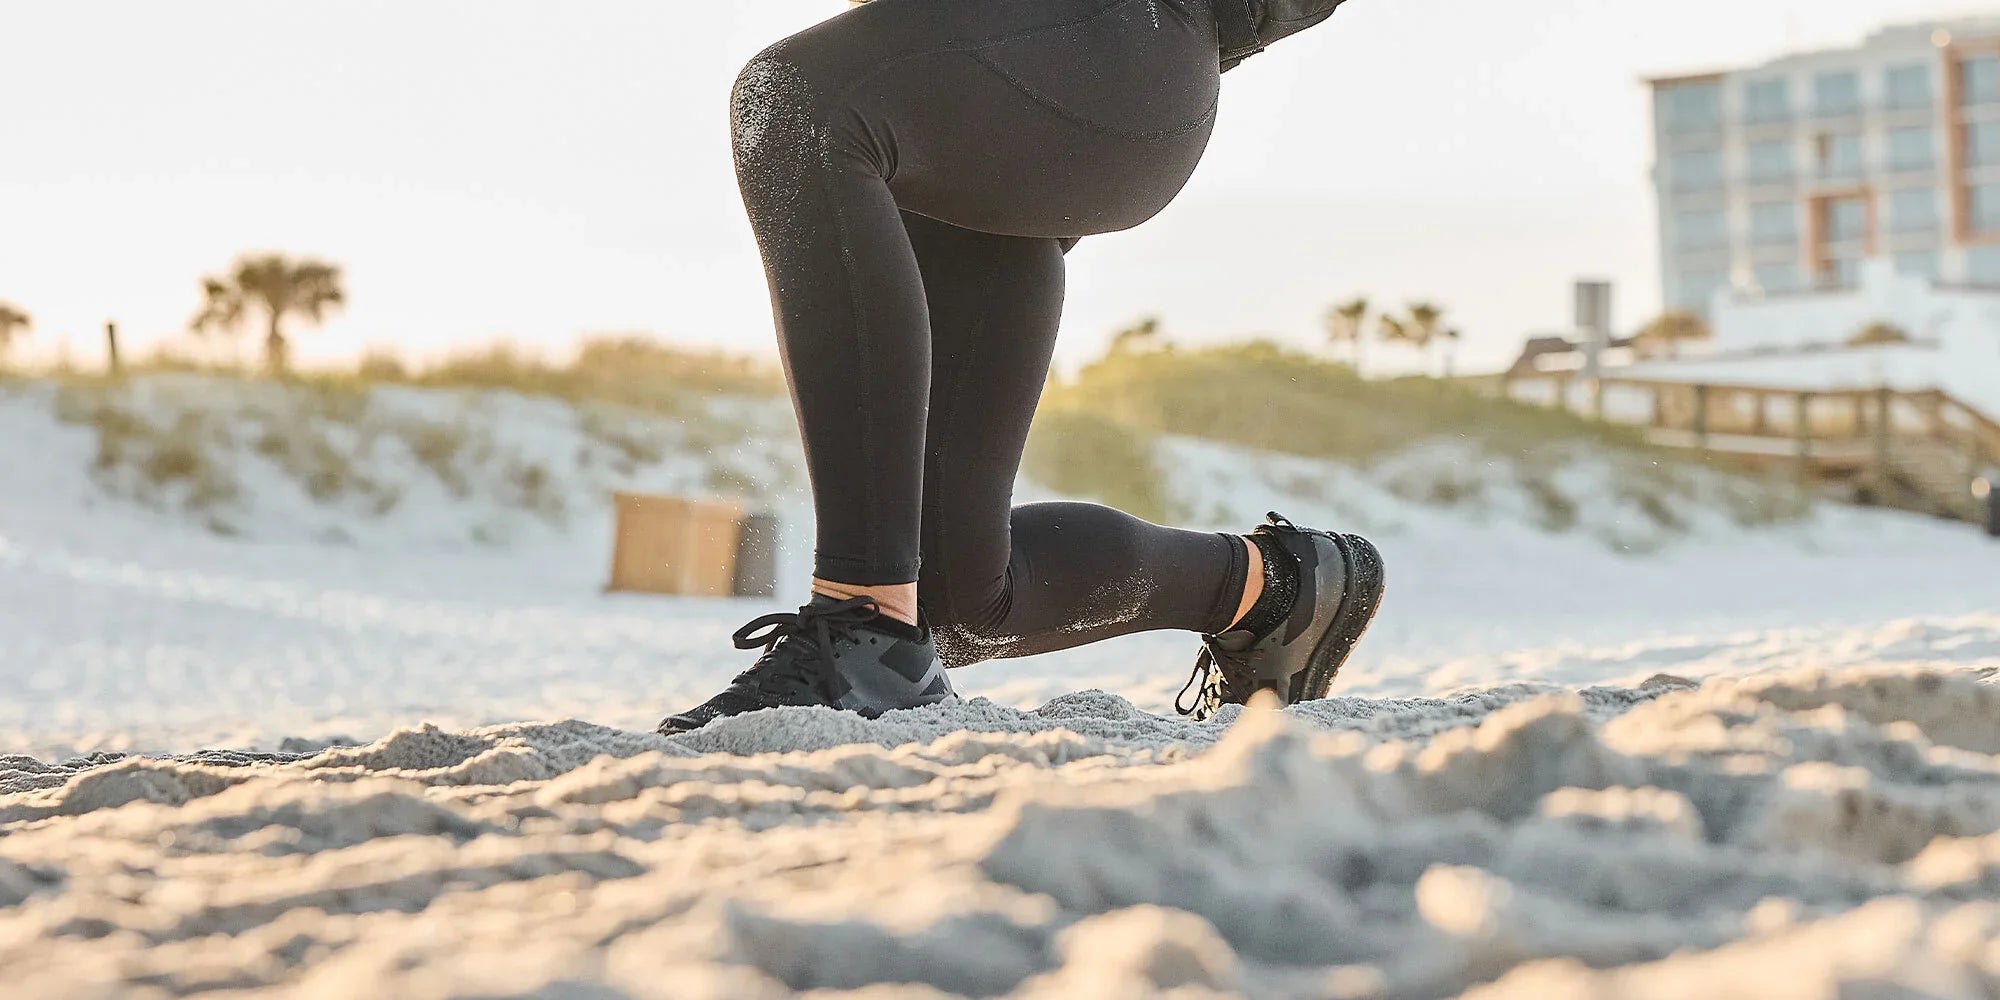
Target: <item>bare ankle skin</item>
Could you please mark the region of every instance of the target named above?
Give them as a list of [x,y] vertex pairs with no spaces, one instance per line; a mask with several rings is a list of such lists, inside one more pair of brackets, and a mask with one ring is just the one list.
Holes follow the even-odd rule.
[[865,596],[873,598],[883,615],[913,626],[917,624],[917,583],[866,586],[847,584],[815,578],[811,581],[814,593],[842,600]]
[[1263,556],[1259,547],[1248,536],[1244,536],[1248,551],[1248,564],[1247,575],[1242,597],[1232,623],[1240,623],[1261,596],[1264,588]]

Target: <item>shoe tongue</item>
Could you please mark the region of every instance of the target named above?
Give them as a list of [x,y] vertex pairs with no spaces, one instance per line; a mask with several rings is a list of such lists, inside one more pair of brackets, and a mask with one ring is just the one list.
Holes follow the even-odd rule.
[[1215,642],[1222,650],[1233,653],[1245,652],[1254,647],[1259,641],[1259,637],[1256,633],[1246,630],[1236,630],[1223,633],[1214,637]]

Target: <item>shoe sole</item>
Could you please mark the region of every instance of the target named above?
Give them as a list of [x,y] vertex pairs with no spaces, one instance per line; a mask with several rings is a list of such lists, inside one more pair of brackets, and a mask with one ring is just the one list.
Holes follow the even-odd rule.
[[1379,551],[1368,541],[1358,536],[1327,532],[1325,536],[1331,539],[1342,554],[1348,580],[1336,612],[1308,659],[1307,667],[1291,678],[1288,705],[1327,697],[1338,674],[1376,615],[1385,589],[1385,570]]

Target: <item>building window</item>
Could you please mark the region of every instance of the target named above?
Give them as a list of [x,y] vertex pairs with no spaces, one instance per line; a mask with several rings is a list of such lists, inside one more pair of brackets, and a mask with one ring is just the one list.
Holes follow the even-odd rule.
[[1965,165],[1973,167],[2000,164],[2000,122],[1981,122],[1964,126]]
[[1823,260],[1817,283],[1820,288],[1852,289],[1859,286],[1860,267],[1861,261],[1860,256],[1848,255],[1829,257]]
[[1722,185],[1723,163],[1721,151],[1691,151],[1673,154],[1669,159],[1670,185],[1674,191],[1692,191],[1713,189]]
[[1844,116],[1858,113],[1860,109],[1860,74],[1852,70],[1821,73],[1814,78],[1815,114],[1824,117]]
[[1854,134],[1823,134],[1818,139],[1819,176],[1828,179],[1846,179],[1859,177],[1862,173],[1863,159],[1861,136]]
[[1792,201],[1755,203],[1751,207],[1752,234],[1754,242],[1761,246],[1776,244],[1794,244],[1797,240],[1797,207]]
[[1694,133],[1718,130],[1721,123],[1721,86],[1716,82],[1674,85],[1662,88],[1657,97],[1659,111],[1666,124],[1666,130],[1673,133]]
[[1891,67],[1886,74],[1885,101],[1887,107],[1894,110],[1931,108],[1933,101],[1932,75],[1929,66],[1921,64]]
[[2000,122],[1981,122],[1964,126],[1963,131],[1965,164],[1969,167],[1979,167],[2000,164]]
[[1728,284],[1728,276],[1726,271],[1703,269],[1682,272],[1679,290],[1673,307],[1707,314],[1714,293]]
[[1941,272],[1940,256],[1936,251],[1900,252],[1893,257],[1894,267],[1898,274],[1913,277],[1919,277],[1934,283],[1940,280]]
[[1896,232],[1930,232],[1938,229],[1939,219],[1937,192],[1933,187],[1899,189],[1892,192],[1890,198],[1890,228]]
[[1831,199],[1823,203],[1822,230],[1824,242],[1831,244],[1865,240],[1868,235],[1868,219],[1867,204],[1862,198],[1845,198]]
[[1749,82],[1744,89],[1745,121],[1750,124],[1765,124],[1789,121],[1792,116],[1789,83],[1782,79]]
[[2000,246],[1982,246],[1967,250],[1965,258],[1967,271],[1966,280],[1971,284],[1986,286],[2000,286]]
[[1960,97],[1963,104],[1972,105],[2000,102],[2000,56],[1980,56],[1966,59],[1959,64]]
[[1931,170],[1936,167],[1935,148],[1935,130],[1928,127],[1914,127],[1889,130],[1889,162],[1891,169],[1901,171]]
[[1748,176],[1752,182],[1769,183],[1790,181],[1794,175],[1794,163],[1793,144],[1786,139],[1751,143],[1747,149],[1747,164]]
[[1677,246],[1685,250],[1711,249],[1726,246],[1728,241],[1726,214],[1720,210],[1681,211],[1676,217]]
[[1798,291],[1802,285],[1799,265],[1795,263],[1757,265],[1755,272],[1756,281],[1764,294],[1780,294]]
[[1974,231],[1983,233],[2000,232],[2000,184],[1980,184],[1970,186],[1966,189],[1968,222]]

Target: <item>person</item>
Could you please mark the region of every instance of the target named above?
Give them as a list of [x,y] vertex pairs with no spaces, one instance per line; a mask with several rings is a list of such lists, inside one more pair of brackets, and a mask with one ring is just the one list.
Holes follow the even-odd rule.
[[778,706],[822,704],[871,716],[954,697],[945,669],[1064,649],[1146,629],[1199,632],[1203,645],[1177,708],[1200,719],[1265,689],[1287,702],[1323,697],[1380,603],[1381,556],[1357,535],[1303,528],[1275,514],[1247,535],[1165,528],[1096,504],[1011,504],[1018,466],[1049,367],[1064,293],[1064,255],[1082,237],[1133,228],[1176,197],[1202,157],[1216,119],[1221,73],[1278,39],[1326,20],[1342,0],[871,0],[769,47],[743,68],[730,98],[738,182],[767,272],[782,359],[804,441],[818,532],[810,601],[796,611],[762,616],[734,634],[736,647],[764,651],[722,694],[660,723],[662,734],[689,732],[720,718]]

